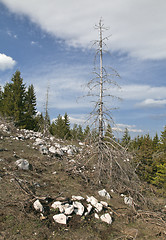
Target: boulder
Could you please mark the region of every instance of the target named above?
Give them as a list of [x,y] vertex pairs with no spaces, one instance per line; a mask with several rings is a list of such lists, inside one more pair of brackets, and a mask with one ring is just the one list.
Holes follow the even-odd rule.
[[102,211],[103,207],[104,206],[100,203],[98,203],[95,205],[95,209],[97,213],[98,212]]
[[98,202],[98,200],[92,196],[90,197],[87,196],[87,202],[90,203],[91,203],[91,205],[95,207]]
[[69,205],[65,207],[65,214],[67,215],[71,215],[72,214],[74,210],[74,206],[73,205]]
[[107,198],[105,199],[110,199],[111,198],[109,193],[104,189],[99,191],[98,190],[98,194],[101,196]]
[[22,170],[29,170],[30,165],[28,161],[24,159],[20,159],[15,162],[15,163],[18,168]]
[[43,143],[43,139],[39,138],[36,138],[36,139],[33,145],[37,146],[38,145],[42,145]]
[[53,154],[57,153],[56,152],[56,148],[53,146],[52,145],[49,149],[49,152]]
[[76,201],[72,203],[74,204],[73,205],[75,209],[74,212],[75,210],[76,215],[78,215],[82,216],[84,212],[84,207],[80,202]]
[[74,151],[72,149],[68,149],[67,152],[67,154],[71,156],[74,155]]
[[66,215],[61,213],[62,214],[57,214],[53,216],[54,221],[61,224],[66,224],[67,223],[67,219]]
[[33,204],[34,207],[36,211],[44,212],[44,209],[42,205],[39,200],[36,200]]
[[59,208],[62,204],[60,201],[57,201],[55,202],[50,206],[55,209]]
[[109,213],[107,213],[103,215],[99,218],[102,220],[102,221],[107,223],[110,224],[112,223],[112,219]]
[[62,157],[64,154],[62,150],[60,149],[56,149],[55,155],[59,157]]

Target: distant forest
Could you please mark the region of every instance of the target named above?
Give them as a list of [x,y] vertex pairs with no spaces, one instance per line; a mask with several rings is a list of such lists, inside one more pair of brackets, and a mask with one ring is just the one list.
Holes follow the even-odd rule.
[[[34,87],[32,84],[27,88],[23,81],[20,71],[16,71],[13,75],[10,83],[6,83],[2,90],[0,86],[0,115],[5,118],[12,120],[15,124],[16,127],[23,128],[36,131],[40,131],[45,133],[49,133],[58,138],[66,140],[84,141],[88,144],[98,135],[98,131],[95,129],[91,129],[88,125],[83,129],[81,125],[74,124],[72,129],[70,123],[69,117],[66,112],[64,116],[58,115],[55,121],[51,122],[49,116],[47,109],[44,115],[42,113],[37,115],[36,102],[36,97]],[[152,139],[149,134],[138,136],[133,139],[131,139],[128,129],[126,128],[124,132],[123,136],[121,140],[115,138],[112,131],[110,124],[108,124],[105,132],[105,136],[109,135],[114,141],[118,141],[127,151],[132,153],[133,157],[133,162],[135,165],[135,172],[139,175],[141,179],[151,184],[156,186],[161,194],[166,191],[166,125],[164,128],[159,139],[157,132]]]

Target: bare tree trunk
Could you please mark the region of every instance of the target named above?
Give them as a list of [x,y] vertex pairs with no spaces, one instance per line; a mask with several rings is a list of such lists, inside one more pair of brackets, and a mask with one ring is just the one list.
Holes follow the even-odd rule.
[[102,24],[100,19],[99,26],[99,30],[100,40],[99,44],[100,52],[100,92],[99,97],[100,95],[99,104],[99,138],[98,145],[99,143],[98,150],[98,160],[99,182],[100,184],[100,179],[102,174],[101,169],[102,171],[102,154],[103,136],[103,130],[104,132],[103,125],[103,46],[102,29]]

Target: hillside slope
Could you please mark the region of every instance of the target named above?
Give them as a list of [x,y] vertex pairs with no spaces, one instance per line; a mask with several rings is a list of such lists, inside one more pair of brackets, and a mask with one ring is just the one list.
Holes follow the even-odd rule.
[[[42,240],[47,239],[72,239],[70,240],[79,239],[93,239],[97,240],[102,239],[110,240],[121,239],[149,239],[153,240],[166,238],[166,220],[165,216],[166,210],[164,199],[157,197],[152,193],[148,193],[148,198],[151,198],[150,205],[135,209],[132,205],[124,203],[124,195],[120,194],[113,188],[107,190],[110,195],[110,199],[99,195],[98,191],[103,189],[87,183],[81,173],[81,169],[78,169],[77,154],[81,150],[79,144],[77,147],[65,142],[53,138],[45,137],[40,133],[35,133],[31,131],[20,130],[4,122],[0,122],[0,190],[1,194],[0,199],[0,239],[12,240],[16,239],[21,240],[25,239],[32,240],[38,239]],[[60,201],[63,205],[67,204],[71,205],[75,202],[72,195],[84,197],[80,202],[84,207],[84,211],[82,215],[78,215],[76,211],[72,213],[65,224],[56,223],[52,217],[59,214],[59,210],[53,208],[52,205],[55,201]],[[93,196],[99,203],[102,201],[106,202],[108,206],[103,205],[101,211],[96,211],[96,206],[92,204],[92,210],[85,216],[88,208],[87,197]],[[106,213],[110,213],[112,221],[110,225],[95,217],[98,213],[99,218]],[[28,170],[22,170],[15,162],[20,159],[24,159],[28,161]],[[34,209],[34,201],[39,200],[42,205],[44,210],[41,212]],[[61,152],[55,152],[55,146],[61,146]],[[47,148],[42,147],[47,143]]]

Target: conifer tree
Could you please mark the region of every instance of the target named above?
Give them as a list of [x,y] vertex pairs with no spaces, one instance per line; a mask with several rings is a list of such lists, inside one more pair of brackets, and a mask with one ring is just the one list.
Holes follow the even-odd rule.
[[161,143],[160,146],[161,150],[165,152],[166,152],[166,126],[165,126],[163,131],[161,132],[160,143]]
[[34,90],[34,86],[31,84],[28,88],[27,93],[26,91],[25,102],[25,111],[24,120],[25,128],[30,129],[31,129],[31,130],[35,128],[36,122],[35,116],[37,111],[36,110],[36,98]]
[[70,123],[69,118],[67,114],[68,113],[65,113],[63,121],[64,121],[64,127],[63,132],[64,136],[62,137],[65,139],[69,139],[71,136],[70,127]]
[[121,141],[122,146],[127,147],[128,147],[130,142],[131,138],[129,134],[129,132],[127,128],[125,128],[124,134],[122,138],[122,143]]
[[14,108],[13,107],[13,112],[14,118],[16,125],[20,126],[22,125],[24,120],[25,102],[25,84],[23,84],[23,78],[21,78],[21,74],[20,71],[17,70],[13,76],[11,80],[12,80],[12,97]]
[[4,92],[2,94],[2,115],[5,116],[13,117],[14,113],[14,109],[13,94],[12,85],[11,83],[7,83],[4,87]]

